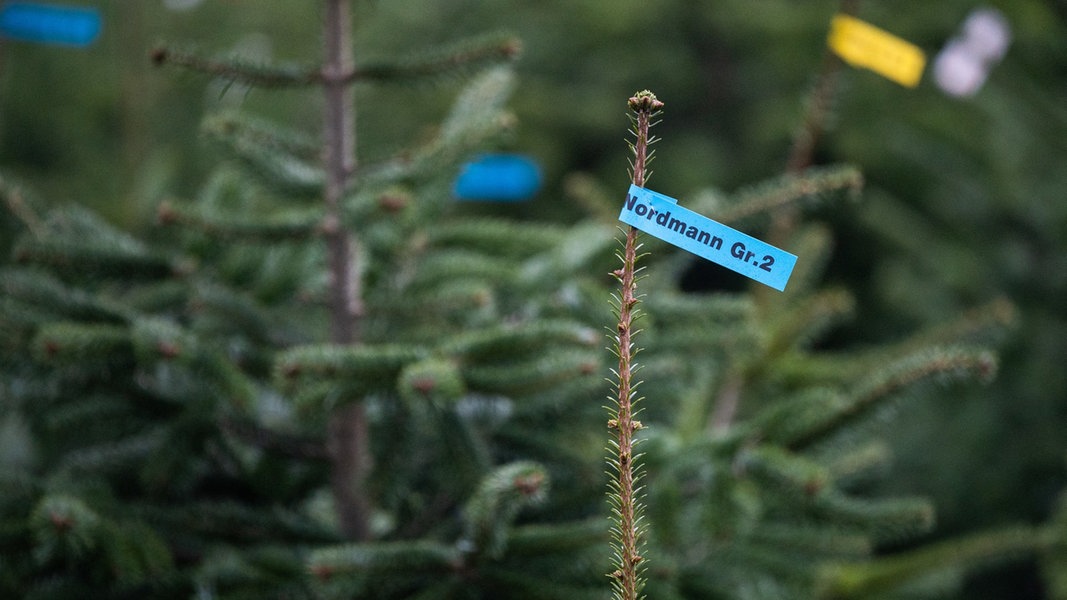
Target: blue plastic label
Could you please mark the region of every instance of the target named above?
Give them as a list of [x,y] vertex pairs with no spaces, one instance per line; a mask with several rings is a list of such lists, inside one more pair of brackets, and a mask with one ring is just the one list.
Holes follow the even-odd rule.
[[534,196],[541,187],[541,173],[538,164],[529,157],[516,154],[488,154],[479,157],[463,166],[455,182],[453,192],[457,199],[473,201],[517,202],[528,200]]
[[675,199],[632,184],[619,217],[621,221],[669,243],[780,291],[784,290],[797,260],[796,256],[678,205]]
[[11,2],[0,8],[0,34],[11,38],[25,41],[60,44],[81,47],[88,46],[98,37],[101,27],[101,17],[98,9],[27,2]]

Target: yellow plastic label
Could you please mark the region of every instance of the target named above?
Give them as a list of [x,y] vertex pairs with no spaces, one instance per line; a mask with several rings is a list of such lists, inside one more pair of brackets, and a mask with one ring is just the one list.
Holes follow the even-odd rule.
[[916,46],[891,34],[853,17],[845,15],[836,15],[832,21],[828,42],[829,47],[846,62],[856,67],[866,68],[906,87],[915,87],[919,81],[926,62],[925,54]]

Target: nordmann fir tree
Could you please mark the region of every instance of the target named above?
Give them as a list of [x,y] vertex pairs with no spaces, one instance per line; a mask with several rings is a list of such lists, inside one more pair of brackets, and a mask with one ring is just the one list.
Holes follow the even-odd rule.
[[[324,66],[273,68],[161,48],[153,58],[254,87],[318,87],[326,96],[321,140],[240,114],[210,117],[203,128],[230,156],[194,201],[171,201],[159,209],[163,228],[143,240],[115,229],[85,210],[34,205],[16,186],[4,186],[4,217],[19,233],[0,280],[5,464],[0,480],[0,593],[6,597],[301,598],[596,597],[603,582],[598,548],[607,533],[595,500],[598,410],[586,402],[601,382],[599,337],[581,309],[599,283],[586,275],[610,257],[610,233],[598,225],[568,228],[490,220],[449,220],[451,180],[463,159],[506,133],[513,120],[502,108],[513,84],[506,68],[484,68],[514,57],[518,43],[507,37],[482,38],[410,59],[361,64],[351,56],[349,2],[326,0],[323,9]],[[351,86],[432,78],[451,72],[473,74],[434,138],[378,165],[356,163]]]
[[[805,206],[833,200],[843,192],[857,197],[863,178],[850,166],[802,168],[731,195],[709,191],[694,197],[694,207],[724,223],[776,231],[802,259],[786,293],[679,294],[677,276],[686,263],[657,239],[645,238],[646,261],[654,263],[643,283],[641,396],[653,398],[640,422],[621,430],[637,432],[641,440],[626,439],[618,428],[632,413],[633,344],[631,311],[637,307],[632,278],[638,243],[629,239],[620,255],[624,266],[614,273],[624,286],[615,301],[619,323],[615,347],[619,360],[612,449],[612,502],[616,597],[640,597],[642,585],[650,598],[896,598],[939,597],[960,585],[962,573],[1058,546],[1054,528],[1010,527],[875,558],[875,554],[910,541],[933,527],[934,507],[922,498],[880,498],[865,491],[889,459],[887,446],[879,440],[877,425],[905,410],[909,401],[957,380],[987,380],[995,372],[995,358],[984,346],[996,341],[1013,319],[1012,307],[1000,301],[961,316],[959,320],[882,347],[830,352],[816,350],[820,338],[851,311],[852,299],[846,290],[817,287],[830,247],[827,229],[798,220]],[[595,184],[575,180],[570,188],[590,205],[598,204]],[[623,473],[641,455],[648,475],[634,488]],[[788,220],[772,219],[784,206],[790,214]],[[634,442],[641,441],[645,452],[633,453]],[[645,509],[638,490],[647,490]],[[612,220],[614,210],[600,212]]]

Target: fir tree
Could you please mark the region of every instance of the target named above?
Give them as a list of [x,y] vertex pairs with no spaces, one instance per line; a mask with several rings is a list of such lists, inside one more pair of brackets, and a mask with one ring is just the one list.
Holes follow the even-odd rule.
[[[603,501],[603,378],[609,374],[598,330],[612,319],[608,312],[618,200],[588,180],[573,186],[592,216],[570,227],[457,216],[449,198],[450,177],[473,150],[501,142],[514,121],[504,109],[513,81],[503,63],[518,50],[512,38],[488,37],[396,62],[362,63],[350,54],[348,2],[324,1],[325,61],[320,67],[250,65],[167,49],[154,58],[259,87],[313,87],[324,91],[323,133],[317,138],[243,115],[215,115],[203,127],[229,156],[194,200],[174,200],[159,209],[161,227],[142,240],[81,209],[45,206],[4,180],[4,225],[18,232],[0,278],[0,358],[5,468],[0,477],[0,593],[15,597],[327,598],[604,598],[609,588],[611,532]],[[848,165],[800,169],[732,194],[706,192],[684,200],[696,210],[749,231],[767,231],[782,206],[796,215],[775,230],[782,244],[803,258],[787,292],[681,293],[677,281],[688,259],[649,238],[643,292],[642,428],[620,412],[613,427],[635,430],[645,456],[644,561],[624,547],[617,558],[642,567],[647,598],[847,598],[932,597],[953,586],[960,571],[1040,549],[1053,569],[1062,562],[1062,524],[1006,529],[894,553],[933,526],[933,506],[923,499],[876,495],[867,485],[888,458],[877,427],[906,411],[916,391],[991,377],[997,363],[988,348],[1013,312],[1000,302],[891,345],[826,352],[817,342],[854,307],[850,291],[820,286],[831,239],[825,228],[802,219],[805,207],[858,194],[863,178]],[[350,87],[431,78],[458,71],[466,82],[434,138],[380,163],[357,161]],[[620,407],[634,394],[619,385]],[[633,308],[624,288],[618,309]]]
[[[516,40],[492,35],[393,62],[358,63],[351,57],[349,2],[324,2],[322,67],[266,67],[160,48],[152,59],[259,87],[312,86],[324,89],[324,126],[320,141],[240,114],[210,117],[204,130],[232,156],[194,201],[172,201],[159,208],[161,231],[142,242],[83,210],[28,208],[12,187],[4,204],[23,230],[3,276],[4,402],[27,460],[4,476],[4,535],[3,592],[24,597],[79,597],[89,588],[102,597],[405,597],[417,591],[450,595],[464,589],[488,598],[535,588],[552,572],[566,595],[592,580],[592,561],[568,562],[569,577],[557,570],[606,530],[583,504],[552,504],[547,493],[552,478],[563,482],[562,499],[580,498],[589,465],[584,463],[580,412],[569,427],[548,427],[561,410],[591,390],[600,379],[598,335],[567,310],[565,289],[582,287],[583,264],[570,264],[584,243],[599,251],[595,234],[496,220],[449,220],[451,177],[472,152],[502,138],[514,120],[502,109],[513,83],[504,64],[519,51]],[[470,77],[434,138],[380,163],[356,163],[351,86],[420,80],[453,81],[448,71]],[[539,518],[525,527],[516,524],[530,510]]]
[[[927,597],[952,589],[966,570],[1051,548],[1056,536],[1049,530],[1017,526],[875,560],[875,552],[913,540],[933,528],[934,506],[920,498],[875,497],[863,491],[889,455],[874,426],[886,420],[922,388],[967,379],[989,380],[996,366],[995,356],[981,345],[993,341],[1012,320],[1012,308],[1000,302],[891,346],[830,353],[816,350],[819,337],[852,310],[853,302],[846,290],[817,287],[830,244],[825,228],[795,221],[802,207],[858,195],[863,180],[851,166],[804,169],[732,194],[695,198],[693,206],[723,222],[773,230],[804,259],[784,295],[752,291],[740,294],[684,295],[678,291],[676,260],[658,240],[644,240],[653,263],[644,284],[642,395],[651,399],[642,418],[647,467],[648,521],[648,597],[812,598]],[[770,218],[784,209],[790,214],[788,221]]]

